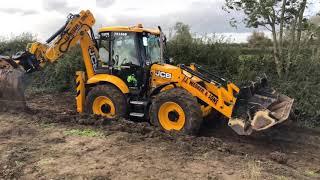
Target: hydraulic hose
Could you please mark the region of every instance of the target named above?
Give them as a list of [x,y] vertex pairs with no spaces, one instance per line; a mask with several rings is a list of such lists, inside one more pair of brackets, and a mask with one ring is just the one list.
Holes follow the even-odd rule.
[[52,40],[53,40],[64,31],[71,19],[76,18],[74,17],[79,17],[79,14],[74,14],[76,15],[72,14],[69,14],[68,17],[68,19],[64,25],[54,34],[47,40],[45,41],[48,43],[52,42]]
[[68,23],[68,20],[67,23],[64,25],[54,34],[47,40],[46,39],[46,43],[49,43],[53,41],[51,40],[53,40],[64,31]]

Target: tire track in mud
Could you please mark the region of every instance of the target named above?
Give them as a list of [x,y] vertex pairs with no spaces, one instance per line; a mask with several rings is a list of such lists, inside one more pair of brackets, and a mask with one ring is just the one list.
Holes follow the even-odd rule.
[[[38,122],[53,123],[62,123],[69,126],[72,126],[76,124],[85,127],[92,127],[104,130],[105,135],[109,135],[118,132],[123,132],[135,134],[129,138],[129,141],[136,141],[134,139],[153,139],[159,141],[169,141],[182,150],[186,150],[198,153],[204,153],[216,148],[221,152],[237,155],[245,155],[252,154],[259,158],[263,157],[268,158],[270,153],[264,153],[269,151],[276,152],[288,152],[288,148],[295,149],[307,148],[315,151],[320,148],[320,131],[306,129],[304,131],[295,127],[281,127],[274,129],[269,132],[248,137],[244,136],[237,136],[228,126],[208,127],[202,128],[202,132],[197,136],[191,136],[178,133],[165,133],[160,129],[152,126],[147,122],[136,122],[124,119],[114,120],[105,119],[94,115],[80,115],[73,111],[61,112],[45,110],[44,112],[40,109],[31,112],[32,116],[30,118]],[[248,150],[246,145],[254,146],[253,151]]]
[[[291,139],[289,142],[280,138],[270,139],[270,137],[239,137],[234,135],[232,131],[229,132],[225,129],[208,129],[207,131],[210,135],[191,136],[174,133],[165,133],[146,122],[134,122],[122,119],[116,120],[108,120],[92,115],[79,115],[73,112],[61,112],[46,110],[38,110],[20,114],[25,119],[30,119],[36,123],[55,124],[53,125],[74,128],[91,128],[101,130],[106,137],[122,132],[129,134],[121,137],[120,142],[125,142],[130,144],[134,144],[142,142],[153,144],[165,143],[166,151],[173,154],[180,153],[182,159],[190,159],[208,154],[217,154],[222,157],[236,157],[238,161],[253,161],[257,161],[265,168],[267,172],[279,174],[299,179],[309,179],[304,176],[294,175],[290,171],[297,171],[300,167],[306,165],[300,160],[296,162],[291,161],[298,155],[300,155],[302,150]],[[294,158],[285,148],[279,148],[279,144],[284,146],[289,144],[291,149],[298,150],[297,154],[293,154]],[[315,156],[312,162],[316,162],[319,157]],[[304,149],[310,149],[310,146],[303,146]],[[316,151],[318,149],[313,149],[311,153]],[[218,132],[224,130],[223,134]],[[232,168],[239,168],[230,166]]]
[[[45,110],[45,111],[38,110],[23,113],[9,112],[4,113],[11,117],[18,116],[19,121],[24,120],[33,125],[40,125],[47,124],[56,128],[62,127],[65,129],[74,128],[79,129],[86,128],[95,129],[104,132],[106,140],[116,138],[115,143],[113,147],[120,148],[121,151],[129,151],[120,147],[134,146],[134,147],[142,145],[143,147],[147,147],[151,144],[156,147],[159,146],[159,150],[155,149],[153,153],[159,153],[160,151],[164,151],[177,161],[170,162],[170,166],[174,166],[179,160],[178,164],[182,164],[187,161],[193,162],[196,155],[194,154],[200,154],[205,150],[197,148],[204,143],[205,143],[208,148],[213,149],[222,145],[220,141],[214,141],[210,138],[201,138],[197,141],[193,140],[197,137],[187,136],[179,136],[176,134],[166,134],[158,131],[147,123],[137,123],[125,120],[113,121],[109,121],[105,122],[104,119],[95,116],[79,115],[75,115],[61,112]],[[28,141],[18,144],[11,144],[7,152],[12,152],[15,154],[20,154],[19,158],[4,157],[6,169],[0,169],[2,173],[0,176],[7,178],[18,178],[25,175],[24,173],[26,165],[31,157],[36,164],[31,169],[39,174],[39,176],[46,176],[45,174],[41,174],[43,170],[37,164],[47,163],[47,161],[51,161],[50,157],[41,161],[37,155],[36,157],[25,148],[26,151],[20,151],[20,148],[27,147],[39,146],[35,141]],[[154,159],[153,155],[140,155],[129,153],[116,158],[119,162],[112,165],[117,169],[127,160],[136,161],[140,159],[144,162],[149,160],[154,161],[159,165],[158,162],[164,161],[160,159]],[[158,171],[160,172],[166,169],[165,165],[155,168]],[[36,141],[42,142],[42,147],[44,142],[48,145],[43,137]],[[3,134],[15,130],[14,126],[12,130],[3,130]],[[20,162],[22,166],[16,166],[14,165],[16,161]],[[47,155],[47,150],[37,150]],[[74,177],[66,175],[60,177]],[[11,134],[5,137],[10,138]],[[95,151],[95,149],[91,149],[90,151]],[[168,158],[163,160],[166,161],[168,161]],[[108,157],[108,154],[103,155]],[[220,167],[220,172],[223,172]],[[1,122],[4,120],[0,118]]]
[[[55,95],[42,94],[39,98],[32,98],[31,103],[31,107],[35,107],[31,114],[36,114],[32,118],[38,121],[53,122],[58,123],[88,125],[104,129],[105,133],[108,134],[120,131],[139,134],[145,137],[152,138],[157,138],[163,140],[170,140],[187,146],[191,144],[191,147],[195,147],[196,151],[204,151],[209,150],[212,148],[217,148],[221,151],[235,154],[257,154],[257,156],[261,156],[260,151],[264,152],[265,148],[268,151],[278,151],[285,152],[288,147],[294,149],[307,147],[312,150],[320,148],[320,130],[304,129],[294,126],[284,126],[276,127],[264,133],[259,133],[255,135],[247,137],[236,135],[231,129],[222,122],[205,124],[202,128],[198,137],[184,135],[177,133],[168,134],[152,126],[148,122],[138,123],[126,120],[109,120],[99,117],[91,115],[79,115],[75,110],[74,97],[68,93],[64,93],[62,97],[57,99]],[[249,152],[243,153],[243,149],[248,145],[258,147],[266,147],[257,152]],[[51,105],[47,103],[51,101]],[[65,104],[69,104],[69,106],[65,106]]]
[[154,127],[147,122],[136,122],[128,120],[123,119],[113,120],[106,119],[98,116],[92,115],[79,115],[74,112],[62,113],[51,111],[46,110],[46,111],[37,110],[25,113],[26,119],[31,119],[36,122],[41,123],[54,123],[61,124],[66,126],[73,127],[76,125],[83,129],[88,127],[102,130],[106,136],[119,132],[124,132],[129,133],[134,135],[130,137],[133,142],[135,137],[136,138],[143,140],[144,139],[153,139],[157,141],[169,141],[173,143],[177,143],[178,147],[185,148],[191,150],[190,148],[194,148],[194,151],[199,152],[204,152],[207,150],[218,148],[222,151],[228,151],[228,147],[219,139],[212,137],[201,137],[186,135],[178,133],[165,133],[159,128]]
[[[140,123],[135,123],[129,120],[113,120],[113,121],[92,115],[79,115],[75,110],[75,104],[73,95],[70,93],[65,93],[61,94],[39,94],[32,98],[28,98],[31,110],[24,112],[31,115],[37,121],[41,121],[63,123],[75,123],[83,125],[90,125],[101,126],[109,123],[111,125],[110,130],[112,130],[112,124],[119,128],[118,130],[128,132],[141,131],[142,127],[149,129],[148,132],[155,131],[153,130],[160,131],[156,127],[150,126],[148,122]],[[266,132],[261,132],[257,133],[252,136],[238,136],[224,123],[219,122],[215,123],[211,123],[211,122],[203,125],[199,134],[200,137],[214,137],[221,138],[225,140],[229,139],[232,140],[237,139],[242,142],[257,143],[257,144],[266,142],[269,143],[282,143],[299,145],[305,145],[317,147],[320,147],[319,141],[320,135],[320,130],[301,128],[294,125],[293,126],[289,125],[289,126],[284,125],[273,128]],[[172,133],[171,136],[183,136],[180,134]],[[167,136],[166,132],[161,135]]]
[[108,120],[92,115],[80,115],[75,112],[74,98],[69,94],[50,95],[46,94],[41,94],[34,97],[30,98],[28,104],[31,110],[21,113],[14,111],[5,112],[14,115],[18,115],[23,118],[39,124],[52,124],[57,127],[87,129],[88,128],[96,129],[103,132],[106,137],[111,136],[120,132],[127,133],[127,135],[121,137],[120,142],[125,142],[130,144],[145,143],[151,145],[163,144],[168,152],[172,154],[180,154],[180,158],[185,159],[200,158],[198,157],[213,158],[210,156],[218,156],[221,161],[229,165],[235,171],[241,167],[246,166],[247,161],[259,162],[260,166],[265,169],[268,174],[272,174],[299,179],[309,179],[309,177],[300,173],[301,169],[314,168],[313,172],[317,172],[317,167],[320,168],[319,146],[320,142],[319,136],[319,131],[306,129],[300,129],[294,126],[290,127],[278,127],[269,132],[249,137],[242,137],[238,136],[228,127],[219,125],[209,126],[204,126],[199,136],[191,136],[174,133],[165,133],[146,122],[134,122],[123,119],[115,120]]

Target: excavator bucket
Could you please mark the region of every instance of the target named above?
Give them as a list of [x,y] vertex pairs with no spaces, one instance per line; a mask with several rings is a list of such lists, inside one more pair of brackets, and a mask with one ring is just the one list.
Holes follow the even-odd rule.
[[24,85],[23,80],[25,72],[22,68],[21,70],[18,65],[12,59],[8,57],[0,56],[0,110],[13,109],[25,109],[26,107],[26,103],[24,93],[25,88]]
[[229,121],[229,126],[240,135],[250,135],[254,131],[260,131],[268,129],[273,126],[280,123],[286,121],[289,117],[292,107],[294,101],[295,100],[285,95],[281,94],[277,92],[269,86],[266,78],[259,78],[258,82],[253,82],[251,85],[241,88],[233,115],[233,116]]

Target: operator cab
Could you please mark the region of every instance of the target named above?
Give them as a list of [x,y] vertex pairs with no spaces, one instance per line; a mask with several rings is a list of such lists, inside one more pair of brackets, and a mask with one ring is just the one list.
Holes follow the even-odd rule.
[[148,80],[150,66],[154,63],[161,63],[160,32],[158,29],[144,29],[140,23],[139,25],[131,27],[125,26],[118,26],[99,28],[98,48],[99,52],[98,67],[99,70],[106,70],[110,74],[120,77],[128,86],[132,92],[136,92],[138,95],[145,87],[144,86]]

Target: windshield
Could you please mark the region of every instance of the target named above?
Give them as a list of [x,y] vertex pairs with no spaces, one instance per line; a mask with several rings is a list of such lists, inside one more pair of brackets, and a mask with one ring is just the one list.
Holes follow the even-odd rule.
[[99,67],[105,67],[112,66],[118,68],[122,67],[121,66],[133,64],[133,65],[140,66],[140,62],[137,55],[136,50],[135,41],[136,35],[135,33],[119,32],[108,32],[106,33],[101,33],[99,41]]
[[152,63],[160,62],[161,58],[160,59],[161,54],[160,53],[161,49],[160,48],[160,43],[159,38],[158,36],[149,34],[147,37],[146,48],[146,52],[148,59],[150,59]]
[[112,58],[115,60],[115,66],[117,66],[119,67],[123,65],[129,64],[133,64],[139,66],[140,66],[140,63],[137,56],[135,42],[136,34],[134,33],[118,32],[114,32],[114,37],[112,50],[113,50]]

